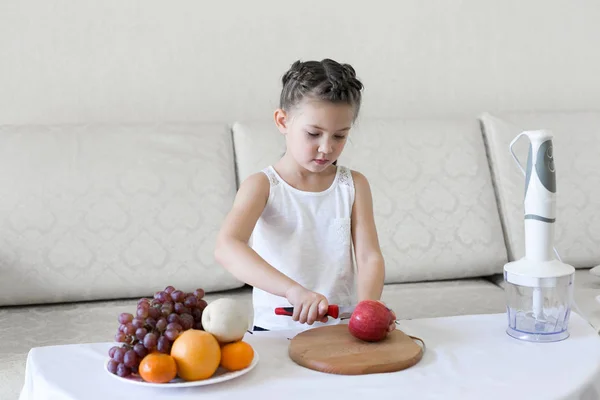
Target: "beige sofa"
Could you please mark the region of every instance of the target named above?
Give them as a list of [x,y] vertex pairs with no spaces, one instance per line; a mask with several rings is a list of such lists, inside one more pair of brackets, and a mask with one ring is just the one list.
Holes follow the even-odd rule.
[[[251,291],[215,263],[213,256],[214,240],[221,221],[232,202],[240,180],[276,160],[282,152],[283,140],[270,121],[224,125],[212,124],[112,125],[66,126],[6,126],[0,129],[2,181],[11,191],[1,198],[2,224],[1,340],[0,349],[3,359],[0,387],[14,395],[22,383],[26,356],[31,347],[68,343],[111,341],[118,325],[116,317],[120,312],[134,309],[136,299],[170,285],[190,291],[200,286],[209,292],[208,300],[230,295],[251,302]],[[363,172],[371,181],[378,230],[386,262],[386,282],[383,299],[393,307],[401,319],[504,312],[505,304],[501,273],[505,261],[523,256],[522,179],[507,150],[507,143],[522,130],[542,126],[555,132],[555,153],[558,181],[558,216],[556,246],[564,261],[576,265],[576,307],[600,330],[600,305],[594,301],[600,286],[600,279],[587,270],[600,262],[599,193],[600,112],[590,113],[483,115],[479,120],[459,119],[433,120],[363,119],[358,122],[340,162]],[[525,157],[525,141],[517,146],[518,157]]]
[[[523,180],[508,153],[508,142],[526,127],[554,130],[558,186],[557,250],[563,259],[577,267],[575,305],[596,328],[600,328],[600,305],[594,299],[600,292],[600,279],[588,270],[600,262],[600,105],[599,4],[575,5],[559,1],[446,1],[394,0],[363,2],[305,0],[301,3],[225,1],[210,4],[189,0],[174,3],[161,1],[82,0],[77,2],[7,2],[0,7],[0,326],[0,399],[16,399],[23,383],[27,353],[36,346],[113,340],[119,312],[132,310],[136,300],[170,284],[188,290],[204,287],[210,300],[226,295],[250,301],[250,290],[214,263],[213,246],[220,222],[231,205],[240,180],[276,160],[284,149],[270,118],[279,94],[281,76],[294,60],[332,58],[353,64],[365,86],[364,105],[341,162],[366,174],[372,185],[378,230],[386,261],[386,284],[383,297],[403,319],[479,313],[502,313],[505,305],[501,274],[503,264],[523,255],[522,214]],[[525,139],[517,147],[522,158]]]

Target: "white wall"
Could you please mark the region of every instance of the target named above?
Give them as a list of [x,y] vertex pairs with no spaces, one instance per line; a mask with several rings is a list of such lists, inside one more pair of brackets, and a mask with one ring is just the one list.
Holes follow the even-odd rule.
[[366,86],[363,116],[477,114],[484,110],[514,110],[587,109],[600,107],[600,2],[593,0],[569,1],[549,0],[400,0],[386,1],[308,0],[292,2],[277,0],[204,2],[196,0],[166,1],[162,0],[0,0],[0,124],[153,121],[226,121],[270,118],[277,103],[280,76],[294,60],[330,57],[353,64]]

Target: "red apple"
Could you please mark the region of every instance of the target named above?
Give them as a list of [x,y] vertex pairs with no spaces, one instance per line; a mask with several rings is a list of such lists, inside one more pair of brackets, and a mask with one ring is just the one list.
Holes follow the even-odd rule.
[[349,321],[349,332],[355,337],[363,341],[374,342],[380,341],[387,337],[389,326],[394,320],[393,314],[383,303],[373,300],[365,300],[358,303]]

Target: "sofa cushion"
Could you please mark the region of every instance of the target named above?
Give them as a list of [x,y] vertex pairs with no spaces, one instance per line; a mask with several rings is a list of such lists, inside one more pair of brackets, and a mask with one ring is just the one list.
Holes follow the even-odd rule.
[[385,285],[381,299],[396,312],[398,319],[408,319],[438,317],[461,315],[498,313],[505,312],[505,295],[503,290],[486,279],[462,279],[457,280],[426,282],[417,282]]
[[[600,112],[527,113],[523,112],[500,115],[485,113],[480,117],[487,145],[492,170],[497,189],[498,201],[505,232],[510,259],[515,260],[524,256],[524,220],[523,203],[525,182],[524,177],[509,153],[509,143],[522,131],[532,129],[547,129],[554,134],[553,138],[557,188],[555,235],[555,246],[562,260],[578,268],[588,268],[600,264],[600,180]],[[529,143],[526,137],[522,137],[515,145],[513,149],[522,163],[526,162]]]
[[140,296],[171,284],[185,290],[201,287],[208,291],[223,290],[243,286],[215,262],[213,255],[216,233],[233,200],[236,190],[231,135],[226,125],[206,124],[159,125],[0,126],[0,305],[104,299]]
[[[506,259],[506,251],[484,147],[479,126],[475,120],[391,120],[361,120],[353,129],[339,163],[361,172],[369,179],[373,194],[375,216],[380,242],[386,261],[386,283],[392,283],[485,276],[501,271]],[[273,123],[236,123],[233,128],[238,174],[241,179],[277,161],[285,151],[284,140]]]

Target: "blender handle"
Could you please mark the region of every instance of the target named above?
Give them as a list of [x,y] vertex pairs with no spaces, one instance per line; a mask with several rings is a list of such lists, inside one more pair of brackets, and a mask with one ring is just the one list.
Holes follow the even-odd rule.
[[522,132],[514,138],[511,142],[509,146],[509,150],[511,154],[517,165],[525,177],[526,173],[521,163],[514,152],[513,149],[514,144],[526,133]]
[[[521,163],[516,155],[513,150],[513,147],[516,142],[525,134],[525,132],[521,132],[523,133],[518,134],[511,142],[509,146],[509,150],[514,160],[525,177],[526,173]],[[553,249],[556,256],[559,261],[562,262],[562,260],[555,246],[553,246]]]

